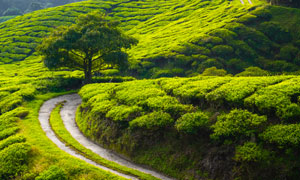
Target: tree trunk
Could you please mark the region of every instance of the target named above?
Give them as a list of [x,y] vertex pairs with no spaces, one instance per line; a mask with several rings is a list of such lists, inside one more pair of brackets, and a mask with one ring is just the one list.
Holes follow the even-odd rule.
[[85,67],[85,73],[84,71],[85,75],[85,84],[90,84],[92,81],[92,60],[90,57],[87,64],[87,67]]

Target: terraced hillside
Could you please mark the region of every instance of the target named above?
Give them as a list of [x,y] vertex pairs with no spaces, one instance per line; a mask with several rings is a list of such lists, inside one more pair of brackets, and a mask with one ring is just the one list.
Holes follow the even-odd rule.
[[153,80],[143,80],[120,83],[91,84],[83,87],[79,93],[82,97],[83,103],[78,110],[77,124],[86,136],[103,145],[127,156],[139,163],[147,164],[172,176],[181,179],[248,179],[254,177],[258,179],[296,179],[299,175],[299,162],[298,158],[300,105],[300,78],[296,76],[251,77],[215,77],[199,76],[192,78],[168,78]]
[[[97,10],[106,11],[111,18],[122,21],[121,26],[123,30],[139,39],[139,44],[128,52],[132,63],[130,72],[134,75],[148,77],[173,76],[184,76],[202,72],[206,68],[214,66],[225,69],[232,73],[237,73],[249,66],[258,66],[264,69],[276,72],[293,71],[299,70],[299,36],[297,32],[299,24],[299,10],[295,9],[279,7],[265,7],[262,1],[255,0],[252,5],[247,2],[243,4],[238,0],[229,1],[225,0],[203,1],[205,0],[185,1],[172,0],[168,1],[159,0],[155,1],[151,0],[143,1],[111,1],[91,0],[84,2],[75,3],[59,7],[36,11],[0,24],[0,55],[2,64],[23,60],[34,53],[34,49],[41,40],[45,36],[55,27],[62,25],[71,25],[79,14]],[[274,33],[279,36],[274,38]]]

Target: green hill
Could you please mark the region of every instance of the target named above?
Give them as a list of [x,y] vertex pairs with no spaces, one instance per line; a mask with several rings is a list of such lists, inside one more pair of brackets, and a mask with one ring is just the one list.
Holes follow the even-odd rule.
[[[45,68],[41,58],[35,52],[35,48],[56,26],[73,24],[78,15],[96,10],[106,11],[110,19],[121,20],[121,28],[127,33],[139,39],[139,44],[129,51],[131,66],[128,74],[138,77],[187,76],[196,75],[206,68],[214,66],[225,69],[231,73],[239,73],[247,66],[257,66],[275,73],[283,72],[299,71],[300,57],[299,9],[267,5],[264,1],[254,0],[252,5],[246,2],[243,6],[239,0],[186,0],[182,1],[172,0],[90,0],[32,12],[0,23],[0,179],[34,179],[52,175],[66,179],[122,179],[73,158],[56,147],[45,135],[40,126],[38,119],[39,108],[46,99],[69,92],[73,89],[78,89],[82,81],[82,72],[65,70],[52,72]],[[78,115],[87,115],[80,120],[81,127],[86,134],[86,121],[100,123],[99,128],[107,127],[108,122],[112,127],[106,130],[104,135],[113,142],[118,141],[115,146],[105,145],[133,158],[137,162],[147,164],[172,176],[184,179],[191,178],[203,178],[240,177],[245,180],[253,177],[291,179],[299,177],[299,163],[296,159],[299,155],[299,124],[299,76],[281,76],[253,78],[241,77],[213,77],[197,76],[190,78],[168,78],[120,83],[98,84],[85,86],[81,91],[84,103]],[[96,77],[95,82],[121,82],[135,79],[122,77]],[[108,109],[95,108],[102,104],[106,103]],[[105,117],[105,121],[96,121],[95,116]],[[150,144],[144,143],[144,138],[149,139]],[[137,150],[135,156],[132,155],[133,150]],[[102,137],[97,140],[102,143]]]
[[228,1],[222,0],[206,1],[202,0],[190,1],[165,1],[161,0],[155,1],[151,0],[145,1],[112,1],[90,0],[90,1],[75,3],[63,6],[33,12],[0,24],[0,55],[2,64],[23,60],[34,53],[34,48],[54,27],[71,24],[79,14],[95,10],[105,10],[112,19],[120,20],[122,29],[127,33],[139,39],[140,43],[129,51],[131,62],[131,74],[142,77],[179,76],[191,75],[195,73],[202,73],[205,68],[214,66],[225,69],[231,73],[239,73],[247,66],[257,66],[273,72],[289,72],[299,70],[300,59],[299,48],[299,36],[298,31],[300,10],[296,9],[271,6],[265,6],[263,1],[253,1],[253,5],[247,3],[243,5],[239,0]]
[[139,163],[146,164],[163,172],[179,179],[248,179],[252,177],[256,179],[297,179],[299,172],[298,148],[299,144],[300,92],[300,78],[296,76],[250,77],[220,77],[199,76],[191,78],[166,78],[154,80],[143,80],[120,83],[111,83],[93,84],[85,86],[79,92],[83,99],[83,103],[78,110],[77,123],[84,134],[98,143],[125,155]]

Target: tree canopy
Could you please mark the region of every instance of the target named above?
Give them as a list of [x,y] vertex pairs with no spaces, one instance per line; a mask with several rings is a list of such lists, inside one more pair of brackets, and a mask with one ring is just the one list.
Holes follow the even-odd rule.
[[70,26],[62,26],[55,29],[50,35],[50,36],[44,39],[40,46],[37,47],[37,51],[43,56],[44,63],[49,69],[66,68],[66,67],[84,71],[85,75],[85,83],[90,83],[92,78],[92,73],[107,69],[117,68],[122,70],[128,68],[128,57],[127,53],[123,51],[138,43],[138,41],[134,38],[124,34],[118,28],[119,22],[107,20],[104,13],[100,12],[93,12],[83,15],[81,15],[77,18],[76,23]]

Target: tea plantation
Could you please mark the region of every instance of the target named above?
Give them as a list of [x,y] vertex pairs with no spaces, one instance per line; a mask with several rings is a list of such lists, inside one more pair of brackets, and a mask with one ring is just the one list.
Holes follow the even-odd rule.
[[78,125],[84,134],[105,147],[110,148],[131,158],[138,163],[146,164],[179,179],[199,179],[205,177],[214,179],[223,178],[240,178],[245,179],[251,177],[258,179],[289,178],[293,179],[299,176],[298,165],[299,127],[298,120],[300,116],[300,78],[295,76],[247,77],[216,77],[199,76],[191,78],[166,78],[154,80],[142,80],[119,83],[107,83],[86,85],[79,92],[84,102],[78,109],[79,116],[77,120]]
[[[19,16],[5,16],[0,19],[0,179],[44,180],[50,179],[125,179],[125,178],[97,168],[66,153],[60,149],[46,136],[39,123],[39,110],[44,101],[60,95],[79,92],[83,102],[77,111],[76,120],[81,131],[92,140],[107,148],[111,149],[135,162],[152,168],[164,174],[177,179],[298,179],[300,170],[299,151],[300,126],[298,121],[300,117],[300,72],[300,9],[269,5],[263,0],[252,0],[252,4],[238,0],[142,0],[88,0],[36,11]],[[44,66],[42,58],[36,52],[36,48],[42,40],[59,26],[73,24],[77,16],[94,11],[106,12],[108,20],[117,20],[121,22],[120,27],[125,33],[138,39],[139,43],[128,51],[130,66],[122,78],[116,69],[105,73],[113,76],[96,76],[92,81],[96,83],[83,86],[83,72],[70,69],[60,69],[60,71],[50,71]],[[157,179],[150,175],[103,159],[84,147],[68,134],[62,125],[58,107],[53,112],[50,120],[57,135],[63,142],[82,154],[98,163],[122,173],[149,180]],[[212,67],[226,70],[223,77],[199,75]],[[277,76],[245,77],[253,74],[243,70],[248,67],[256,74]],[[106,72],[93,72],[102,75]]]

